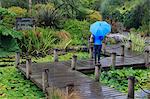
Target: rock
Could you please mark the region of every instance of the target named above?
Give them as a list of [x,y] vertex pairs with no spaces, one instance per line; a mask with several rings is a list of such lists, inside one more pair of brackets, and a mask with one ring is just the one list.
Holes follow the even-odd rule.
[[124,35],[118,33],[116,34],[110,34],[106,36],[109,38],[113,38],[118,42],[120,42],[124,40],[125,39],[126,39],[128,38]]

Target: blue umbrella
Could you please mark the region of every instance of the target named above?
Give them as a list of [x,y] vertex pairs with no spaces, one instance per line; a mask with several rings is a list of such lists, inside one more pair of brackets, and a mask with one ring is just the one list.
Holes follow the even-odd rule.
[[97,37],[102,36],[103,36],[103,37],[107,35],[107,34],[111,32],[111,25],[104,21],[98,21],[96,22],[92,24],[91,24],[90,28],[90,32],[95,36],[99,36]]

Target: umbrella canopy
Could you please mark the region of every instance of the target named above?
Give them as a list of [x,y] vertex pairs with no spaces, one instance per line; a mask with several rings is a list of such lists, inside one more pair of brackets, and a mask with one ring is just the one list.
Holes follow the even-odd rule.
[[111,25],[104,21],[98,21],[96,22],[92,24],[91,24],[90,28],[90,32],[95,36],[99,36],[97,37],[102,36],[103,36],[103,37],[107,35],[107,34],[111,32]]

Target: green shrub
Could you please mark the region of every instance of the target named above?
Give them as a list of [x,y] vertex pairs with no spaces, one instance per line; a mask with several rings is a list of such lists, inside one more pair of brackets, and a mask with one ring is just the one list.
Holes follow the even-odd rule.
[[101,21],[102,21],[102,15],[97,11],[91,10],[91,12],[88,16],[87,14],[87,17],[90,22]]
[[0,25],[0,52],[1,52],[0,56],[3,56],[1,57],[8,55],[7,53],[18,51],[20,48],[19,48],[17,40],[20,40],[22,37],[22,33],[20,32],[18,32],[14,30],[4,26]]
[[27,16],[27,9],[26,9],[19,7],[13,6],[9,8],[8,7],[8,11],[12,12],[16,14],[16,17],[23,17]]
[[57,31],[56,35],[59,39],[59,41],[58,45],[54,46],[57,48],[65,49],[70,45],[72,41],[70,33],[66,32],[68,31],[62,30],[58,32]]
[[132,32],[128,35],[128,40],[125,40],[124,41],[125,45],[128,46],[128,41],[129,40],[133,41],[132,42],[132,50],[135,51],[139,52],[143,52],[145,47],[145,42],[146,38],[141,37],[139,34]]
[[24,8],[28,8],[28,0],[1,0],[2,6],[3,7],[8,8],[12,6],[18,6]]
[[40,53],[46,55],[46,54],[50,47],[51,49],[53,45],[56,40],[56,38],[54,38],[54,31],[48,28],[44,29],[40,28],[38,28],[35,30],[24,31],[26,32],[24,37],[20,45],[23,52],[27,52],[32,55],[39,55]]
[[[149,69],[142,70],[140,69],[135,69],[135,70],[131,68],[122,68],[124,69],[119,70],[121,69],[116,70],[104,71],[101,73],[101,77],[100,78],[102,83],[114,88],[122,92],[128,93],[127,92],[128,86],[128,82],[127,78],[130,76],[134,76],[138,81],[135,85],[135,90],[140,90],[139,86],[138,88],[139,83],[145,90],[145,88],[149,90],[150,89],[149,85],[150,77]],[[91,75],[93,79],[94,76],[95,75]]]
[[90,25],[87,21],[83,20],[85,21],[71,20],[67,20],[64,25],[64,30],[68,31],[71,35],[72,37],[71,36],[72,40],[72,44],[77,45],[81,44],[86,43],[90,34],[89,29]]
[[1,7],[0,6],[0,11],[1,19],[2,19],[0,24],[7,25],[7,27],[13,27],[13,26],[14,22],[13,24],[14,19],[16,16],[16,14],[12,12],[8,11],[9,10]]
[[61,24],[63,20],[62,13],[59,9],[55,9],[54,5],[50,3],[46,4],[41,4],[35,5],[34,9],[35,7],[35,11],[36,15],[35,13],[36,22],[38,26],[42,26],[47,27],[48,26],[54,28],[60,28],[61,26]]
[[147,25],[149,24],[149,14],[148,16],[149,11],[148,8],[149,8],[148,4],[150,3],[149,0],[130,0],[126,1],[116,0],[104,0],[103,2],[102,0],[101,7],[100,11],[102,12],[102,14],[104,19],[109,18],[112,20],[114,20],[118,21],[123,22],[124,26],[128,29],[133,28],[139,29],[138,28],[145,23],[142,22],[147,22],[146,26]]

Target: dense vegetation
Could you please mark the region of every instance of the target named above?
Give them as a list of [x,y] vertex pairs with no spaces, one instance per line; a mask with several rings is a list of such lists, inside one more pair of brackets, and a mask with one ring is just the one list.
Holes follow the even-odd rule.
[[[149,84],[150,80],[150,76],[149,69],[145,70],[137,69],[127,68],[125,68],[121,70],[116,70],[104,71],[101,73],[101,77],[100,78],[102,83],[107,85],[120,91],[123,92],[127,93],[128,89],[128,82],[127,78],[130,76],[134,76],[137,79],[136,82],[135,90],[140,90],[139,86],[142,86],[143,88],[150,89],[149,85],[150,83]],[[89,75],[93,78],[95,76],[93,75]]]
[[[23,53],[27,53],[32,56],[37,57],[32,59],[36,62],[48,62],[52,60],[52,56],[49,54],[53,48],[65,49],[74,47],[75,46],[87,46],[90,34],[89,30],[90,24],[98,20],[102,20],[106,21],[112,25],[112,33],[116,33],[129,32],[128,39],[132,40],[133,43],[132,48],[133,51],[143,52],[146,45],[145,42],[145,37],[150,36],[150,9],[150,0],[32,0],[32,6],[29,5],[29,0],[1,0],[0,3],[0,57],[14,55],[14,52],[19,51]],[[23,77],[14,67],[7,67],[5,68],[0,68],[0,97],[10,98],[19,96],[20,97],[24,96],[24,98],[41,98],[45,95],[35,86],[30,82]],[[131,69],[116,70],[112,70],[107,72],[102,72],[101,79],[102,82],[121,91],[126,92],[127,90],[127,80],[115,80],[113,79],[127,78],[127,76],[132,75],[136,76],[136,77],[143,86],[149,86],[147,82],[149,78],[148,70],[135,70]],[[35,22],[35,27],[30,30],[25,30],[15,31],[15,24],[17,17],[29,17],[34,18]],[[79,59],[88,59],[88,53],[76,52],[78,53],[69,53],[65,55],[59,56],[60,61],[65,60],[69,60],[73,54],[77,54]],[[117,42],[113,38],[109,39],[111,45]],[[123,44],[127,45],[128,41],[124,39]],[[137,85],[135,89],[138,89]]]
[[2,68],[1,66],[0,71],[0,98],[7,98],[12,99],[21,97],[22,98],[27,98],[25,99],[30,98],[39,98],[37,99],[45,97],[44,95],[39,88],[32,83],[28,80],[26,80],[26,79],[20,72],[19,73],[15,67],[8,67]]
[[[105,20],[112,24],[112,32],[116,32],[121,31],[117,28],[124,26],[128,31],[131,28],[135,28],[137,33],[143,36],[145,35],[149,35],[149,17],[148,12],[149,14],[149,8],[148,3],[149,5],[149,0],[133,0],[129,1],[107,0],[55,0],[39,0],[37,1],[33,0],[32,3],[32,13],[28,13],[29,8],[27,4],[28,4],[28,0],[23,0],[23,3],[18,0],[5,0],[0,3],[2,3],[2,7],[6,7],[8,9],[2,8],[0,8],[1,18],[1,24],[3,24],[7,27],[11,27],[9,28],[15,27],[15,21],[16,17],[27,17],[31,16],[35,18],[35,22],[37,27],[40,27],[29,31],[21,31],[23,34],[23,39],[21,39],[21,43],[18,42],[19,46],[23,52],[27,51],[31,54],[35,54],[42,53],[47,54],[47,51],[51,48],[55,47],[59,47],[64,49],[70,46],[79,45],[87,45],[88,38],[90,33],[89,32],[89,27],[91,23],[97,20]],[[16,32],[12,31],[10,31],[13,36]],[[0,27],[1,31],[4,29]],[[48,44],[47,42],[52,42]],[[3,35],[5,34],[2,31]],[[45,36],[45,35],[49,35],[50,36]],[[61,33],[61,38],[60,36]]]

